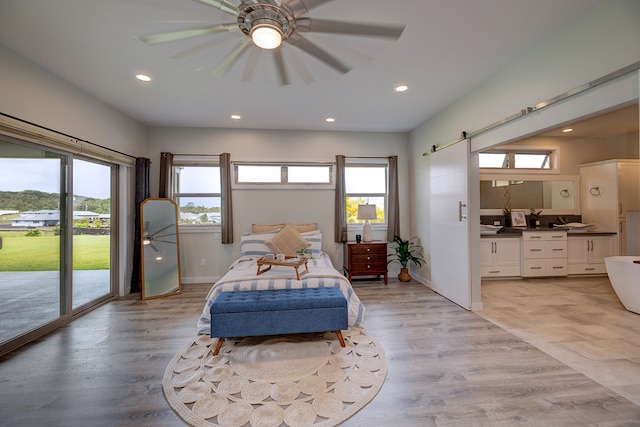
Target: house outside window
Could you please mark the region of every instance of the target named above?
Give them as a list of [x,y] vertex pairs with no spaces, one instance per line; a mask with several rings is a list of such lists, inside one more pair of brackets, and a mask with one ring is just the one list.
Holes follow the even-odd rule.
[[173,199],[177,204],[179,212],[179,225],[184,226],[219,226],[221,222],[221,195],[220,166],[210,164],[189,164],[174,158],[173,173]]

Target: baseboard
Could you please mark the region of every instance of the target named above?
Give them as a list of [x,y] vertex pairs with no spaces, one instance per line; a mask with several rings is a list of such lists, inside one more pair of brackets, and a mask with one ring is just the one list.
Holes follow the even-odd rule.
[[212,277],[206,276],[204,277],[182,277],[181,280],[182,284],[198,284],[209,283],[213,285],[216,282],[221,278],[219,277]]

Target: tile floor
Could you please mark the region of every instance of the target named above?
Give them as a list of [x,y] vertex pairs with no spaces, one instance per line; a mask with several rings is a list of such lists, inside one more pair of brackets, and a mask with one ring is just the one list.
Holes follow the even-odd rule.
[[483,280],[482,285],[483,310],[477,313],[588,377],[640,406],[640,315],[625,310],[619,301],[608,279],[604,277],[547,278],[543,279]]

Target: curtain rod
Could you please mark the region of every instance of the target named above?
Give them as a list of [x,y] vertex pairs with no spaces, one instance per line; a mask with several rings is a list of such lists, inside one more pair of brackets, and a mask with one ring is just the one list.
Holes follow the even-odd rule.
[[531,107],[526,107],[515,114],[470,133],[463,131],[459,139],[451,141],[440,146],[432,145],[431,151],[423,153],[423,156],[427,156],[430,154],[448,147],[469,138],[476,136],[494,129],[505,124],[518,119],[526,115],[550,106],[556,103],[579,94],[620,77],[629,73],[640,69],[640,61],[639,61],[610,73],[592,81],[565,92],[547,100],[538,103]]
[[73,139],[77,141],[85,143],[105,150],[125,156],[134,159],[137,157],[100,145],[84,139],[73,136],[57,130],[40,125],[30,121],[19,118],[3,112],[0,112],[0,115],[35,127],[51,132]]

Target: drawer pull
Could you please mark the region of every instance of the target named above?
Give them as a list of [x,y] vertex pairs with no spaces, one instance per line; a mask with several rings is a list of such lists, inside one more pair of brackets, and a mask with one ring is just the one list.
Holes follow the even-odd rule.
[[542,267],[531,267],[532,270],[538,270],[542,269]]
[[551,250],[555,251],[562,251],[565,249],[561,248],[555,248]]
[[561,239],[565,237],[562,235],[553,235],[552,238],[561,238]]
[[530,249],[531,252],[538,252],[542,251],[542,249]]
[[500,273],[500,270],[492,270],[494,271],[489,271],[490,274],[495,274]]
[[367,265],[367,269],[371,269],[371,266],[369,265]]
[[371,248],[366,248],[367,252],[370,252],[371,250]]
[[551,268],[555,269],[562,269],[565,267],[561,266],[555,266]]
[[371,257],[369,256],[367,256],[367,260],[371,260]]
[[585,268],[585,271],[590,271],[597,270],[595,268]]
[[530,236],[531,239],[539,239],[542,237],[540,236]]

